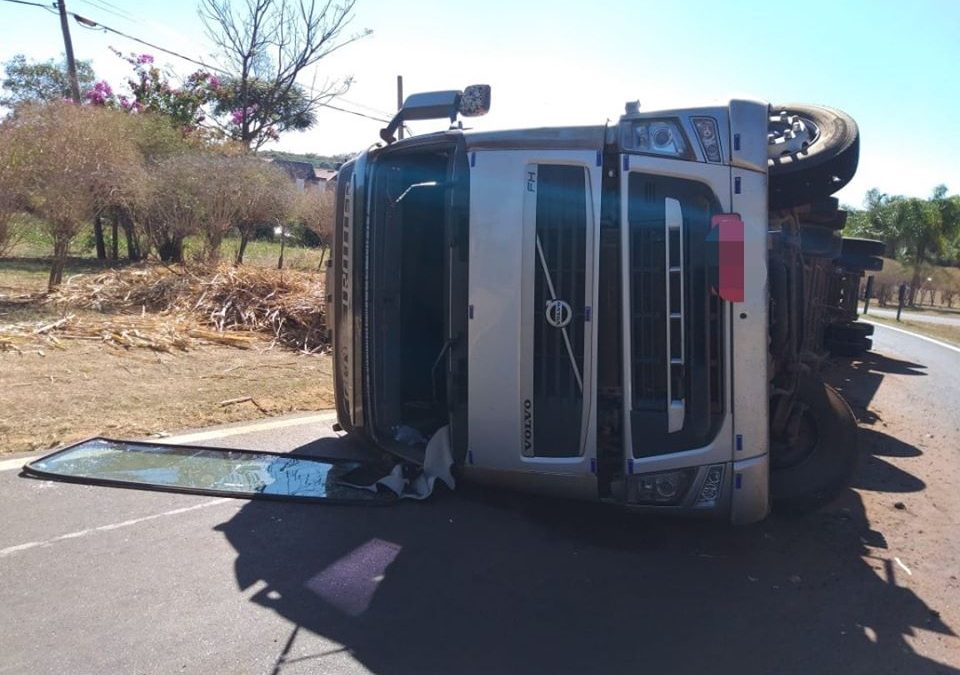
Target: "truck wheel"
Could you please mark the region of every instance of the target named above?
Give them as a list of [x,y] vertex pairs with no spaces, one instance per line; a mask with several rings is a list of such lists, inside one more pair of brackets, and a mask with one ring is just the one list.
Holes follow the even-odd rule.
[[847,222],[848,213],[844,210],[840,209],[838,199],[833,197],[829,197],[809,204],[798,206],[795,210],[801,225],[818,225],[841,231]]
[[801,248],[802,253],[806,256],[824,257],[833,259],[841,254],[842,239],[832,228],[816,225],[805,225],[800,228]]
[[855,341],[860,338],[871,336],[874,332],[874,325],[861,322],[851,322],[827,325],[825,332],[825,339],[829,341]]
[[872,338],[863,336],[846,339],[833,339],[825,341],[824,347],[834,356],[847,357],[856,357],[872,349]]
[[867,256],[884,256],[886,249],[886,245],[883,241],[859,238],[848,238],[844,237],[842,245],[842,253],[845,254]]
[[857,464],[858,454],[856,419],[844,399],[816,375],[808,373],[800,377],[794,411],[781,438],[771,437],[771,494],[775,511],[783,513],[803,513],[811,511],[829,502],[847,487]]
[[883,267],[883,259],[878,257],[863,255],[857,255],[844,253],[835,260],[836,265],[850,271],[880,271]]
[[769,206],[773,209],[788,208],[828,197],[839,190],[853,178],[857,168],[859,152],[859,132],[855,121],[848,114],[827,107],[801,104],[789,104],[780,106],[772,106],[769,124],[768,166],[769,170]]

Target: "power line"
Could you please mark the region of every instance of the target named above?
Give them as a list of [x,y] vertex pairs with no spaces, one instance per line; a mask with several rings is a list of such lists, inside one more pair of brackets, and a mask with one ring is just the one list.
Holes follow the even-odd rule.
[[121,19],[127,21],[136,22],[132,16],[123,11],[118,8],[112,8],[108,5],[98,0],[79,0],[89,6]]
[[125,38],[179,58],[225,75],[230,75],[227,71],[192,58],[182,54],[128,34],[103,24],[71,12],[74,19],[82,26],[91,30],[99,30],[116,34]]
[[[104,31],[108,31],[158,50],[223,74],[230,76],[229,72],[219,68],[191,58],[177,52],[167,49],[99,23],[73,13],[71,13],[76,21],[82,25],[92,30],[100,29]],[[381,122],[389,123],[390,120],[372,116],[359,112],[349,110],[332,105],[328,103],[321,103],[320,105],[331,109]],[[313,88],[308,88],[312,92]]]
[[383,109],[378,108],[370,106],[354,101],[347,99],[343,97],[338,97],[338,100],[353,106],[372,112],[382,115],[389,116],[393,114]]
[[321,103],[320,106],[328,108],[342,112],[351,114],[384,123],[389,123],[390,120],[385,119],[369,115],[356,111],[349,110],[332,105],[328,103]]
[[[128,34],[82,16],[74,12],[68,12],[78,24],[87,29],[113,33],[125,38],[198,65],[210,70],[229,76],[229,72],[182,54]],[[388,124],[390,120],[343,108],[327,103],[319,103],[322,107]],[[1,0],[7,2],[32,6],[49,9],[46,5],[25,0]],[[371,107],[345,101],[347,103],[379,112],[383,112]],[[300,85],[312,92],[317,93],[310,87]]]

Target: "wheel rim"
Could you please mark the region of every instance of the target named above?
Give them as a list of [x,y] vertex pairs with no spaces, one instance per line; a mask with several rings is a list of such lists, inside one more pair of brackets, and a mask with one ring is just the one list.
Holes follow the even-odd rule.
[[782,110],[769,116],[768,127],[768,158],[773,160],[806,151],[820,136],[820,129],[811,119],[787,110]]

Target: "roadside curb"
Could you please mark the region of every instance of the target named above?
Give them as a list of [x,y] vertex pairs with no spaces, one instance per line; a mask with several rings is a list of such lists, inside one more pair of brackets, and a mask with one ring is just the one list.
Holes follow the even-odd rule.
[[[150,442],[167,444],[184,443],[192,443],[242,434],[250,432],[304,425],[314,423],[326,423],[336,419],[336,411],[328,410],[312,414],[300,414],[295,417],[287,417],[276,419],[266,419],[251,423],[245,423],[212,428],[162,437],[149,437]],[[58,448],[51,448],[42,451],[27,453],[19,453],[15,456],[0,460],[0,472],[19,469],[29,462],[56,450]]]

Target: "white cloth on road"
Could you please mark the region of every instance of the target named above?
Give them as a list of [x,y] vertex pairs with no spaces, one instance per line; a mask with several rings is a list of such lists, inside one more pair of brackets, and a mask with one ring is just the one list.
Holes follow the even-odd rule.
[[405,471],[409,474],[410,464],[402,462],[393,467],[390,473],[369,486],[356,486],[375,491],[378,485],[382,485],[400,497],[421,500],[431,496],[437,479],[451,489],[455,489],[455,481],[451,472],[453,461],[450,443],[449,426],[444,426],[436,431],[427,444],[423,466],[416,476],[410,478],[405,475]]

